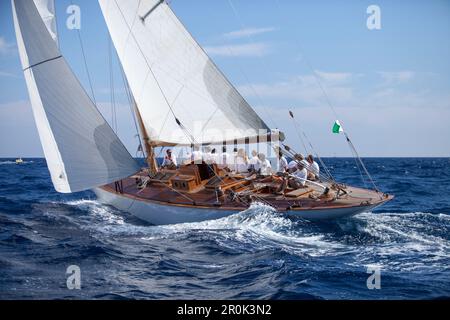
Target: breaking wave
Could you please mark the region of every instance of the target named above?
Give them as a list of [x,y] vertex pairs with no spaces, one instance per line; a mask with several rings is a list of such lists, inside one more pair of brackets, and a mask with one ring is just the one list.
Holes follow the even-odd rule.
[[[92,192],[64,195],[54,193],[44,161],[37,159],[23,170],[10,159],[1,159],[0,164],[5,164],[0,171],[0,228],[0,298],[23,299],[47,298],[140,299],[354,299],[428,299],[450,297],[450,200],[445,195],[449,193],[448,159],[367,159],[366,165],[382,188],[396,195],[395,199],[371,213],[364,213],[347,219],[316,223],[296,217],[288,217],[262,204],[255,204],[247,210],[224,218],[202,222],[160,226],[151,225],[115,208],[98,202]],[[74,264],[81,267],[84,289],[68,292],[65,286],[65,273],[67,266]],[[341,179],[351,184],[358,183],[359,172],[350,172],[349,165],[342,159],[330,159],[331,164]],[[367,290],[367,266],[376,265],[381,268],[382,290]]]
[[[219,247],[240,252],[255,252],[267,250],[277,250],[302,257],[316,257],[353,255],[356,259],[350,264],[357,265],[368,265],[378,258],[385,268],[392,270],[411,270],[417,268],[444,268],[450,260],[450,241],[448,236],[450,229],[450,216],[446,214],[417,213],[364,213],[348,219],[322,223],[312,222],[297,217],[287,217],[277,212],[272,208],[263,204],[254,204],[247,210],[220,219],[201,222],[158,226],[148,225],[113,208],[93,200],[75,200],[65,204],[89,213],[77,219],[81,227],[96,232],[99,237],[134,237],[145,242],[163,241],[167,239],[184,241],[193,237],[211,240]],[[389,257],[406,256],[413,254],[413,259],[403,260],[401,264],[389,261]]]

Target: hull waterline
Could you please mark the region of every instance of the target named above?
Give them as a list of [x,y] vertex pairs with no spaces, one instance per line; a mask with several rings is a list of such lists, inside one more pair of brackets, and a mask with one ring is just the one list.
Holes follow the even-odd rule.
[[[137,199],[124,194],[120,194],[101,188],[93,189],[100,202],[114,207],[118,209],[129,213],[144,221],[157,225],[173,224],[195,222],[218,219],[240,212],[241,210],[228,210],[224,208],[217,208],[211,207],[207,208],[201,207],[194,207],[165,204]],[[368,212],[390,200],[390,198],[375,204],[336,208],[299,209],[299,208],[284,211],[281,213],[291,216],[301,217],[310,220],[315,221],[335,219],[353,216],[360,213]]]

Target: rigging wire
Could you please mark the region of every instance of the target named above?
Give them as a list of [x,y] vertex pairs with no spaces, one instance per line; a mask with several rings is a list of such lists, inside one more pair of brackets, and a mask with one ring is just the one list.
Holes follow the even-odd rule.
[[[284,149],[283,151],[280,147],[280,150],[285,156],[292,157],[293,161],[297,162],[295,163],[299,163],[301,162],[295,159],[296,151],[292,149],[292,148],[288,146],[283,144]],[[331,184],[337,183],[336,182],[332,176],[326,170],[325,174],[320,174],[320,180],[327,182]],[[304,168],[309,172],[314,173],[313,171],[307,168]]]
[[[330,178],[332,182],[336,182],[333,176],[324,162],[317,151],[315,149],[312,144],[311,140],[309,139],[304,131],[300,129],[300,124],[298,120],[294,117],[294,113],[291,111],[289,111],[289,115],[296,125],[297,123],[296,130],[298,130],[300,130],[308,143],[312,151],[321,164],[325,171],[326,175]],[[297,131],[297,133],[300,137],[300,133]],[[302,138],[302,142],[303,144],[303,140]]]
[[[130,27],[126,21],[125,17],[116,0],[114,1],[126,24],[129,30],[129,35],[131,35],[140,51],[146,63],[148,68],[160,90],[175,120],[179,126],[186,135],[191,142],[191,144],[197,144],[194,137],[176,116],[174,111],[162,89],[148,61],[141,48]],[[223,180],[214,170],[210,170],[220,179],[223,183]],[[272,206],[269,202],[262,198],[261,201],[265,202]],[[211,165],[208,165],[210,168],[211,169]]]
[[[266,115],[270,121],[274,124],[275,128],[279,128],[276,121],[274,117],[270,116],[270,112],[268,110],[266,105],[260,95],[251,83],[248,76],[247,75],[242,67],[238,68],[244,76],[249,86],[253,93],[259,101],[261,104]],[[238,12],[237,12],[236,8],[231,0],[228,0],[228,3],[239,24],[240,24],[242,29],[246,29],[247,28]],[[267,72],[266,64],[263,63],[262,59],[259,55],[258,57],[258,61],[259,61],[263,70],[264,68]],[[250,40],[253,45],[255,42],[253,38],[250,34],[245,34],[246,37]],[[229,51],[231,51],[231,47],[227,46],[226,46]],[[233,52],[232,55],[234,55]]]
[[[117,2],[117,0],[114,0],[115,3],[122,17],[122,18],[127,26],[128,27],[129,35],[131,35],[141,54],[144,59],[146,64],[158,87],[166,103],[175,119],[177,119],[176,115],[172,107],[169,102],[167,97],[162,89],[162,88],[150,64],[142,49],[126,19],[125,16]],[[137,17],[137,13],[136,11],[136,15]]]
[[[170,10],[173,15],[177,20],[175,21],[173,17],[170,14],[169,17],[179,29],[183,33],[187,32],[198,47],[205,55],[210,63],[213,65],[216,70],[223,78],[226,83],[239,94],[246,103],[250,106],[246,100],[239,92],[236,88],[229,80],[222,71],[195,38],[186,27],[181,20],[177,17],[176,13],[172,10],[166,1],[168,10]],[[201,98],[204,98],[203,95],[199,94],[190,88],[186,86],[186,88]],[[240,72],[242,73],[248,82],[249,82],[248,78],[244,71],[242,67],[239,67]],[[219,106],[217,106],[210,118],[211,119],[214,115],[217,110],[219,110]],[[208,120],[203,127],[204,129],[210,120]],[[230,49],[227,45],[226,48],[230,51],[231,47]],[[176,81],[180,83],[177,79],[173,79]],[[269,119],[274,120],[270,116]],[[275,125],[276,127],[276,123],[272,121]]]
[[[94,105],[97,105],[92,82],[88,66],[85,52],[80,29],[76,28],[77,35],[81,49],[84,65],[88,80],[91,92],[93,103],[94,101]],[[73,5],[73,0],[71,0],[71,4]]]
[[119,66],[120,64],[121,75],[127,98],[130,111],[133,121],[136,132],[136,137],[138,137],[139,143],[138,149],[137,150],[136,155],[137,157],[139,151],[141,151],[145,159],[147,156],[145,148],[143,146],[142,139],[136,117],[136,111],[132,108],[137,108],[136,103],[130,90],[129,85],[122,67],[120,63]]
[[294,125],[294,127],[296,130],[297,135],[301,142],[303,146],[306,153],[308,153],[308,151],[305,143],[300,133],[301,129],[299,124],[294,117],[293,112],[291,111],[289,111],[290,117],[291,118]]
[[108,36],[108,49],[109,69],[110,91],[111,114],[112,120],[111,118],[113,131],[117,134],[118,127],[117,124],[116,102],[115,92],[114,75],[114,71],[112,48],[111,40]]
[[[316,82],[322,93],[325,98],[326,102],[332,111],[337,120],[339,118],[338,114],[333,105],[325,89],[320,80],[319,76],[315,70],[313,69],[312,65],[309,60],[303,53],[304,52],[300,42],[297,41],[298,48],[303,59],[310,70]],[[374,181],[372,177],[366,168],[364,164],[355,147],[351,141],[347,133],[344,130],[344,134],[347,142],[352,153],[356,154],[356,159],[360,164],[364,171],[367,176],[377,192],[380,191],[379,190]],[[275,0],[277,5],[279,13],[281,17],[280,5],[279,0]],[[365,182],[363,178],[364,184]],[[358,168],[359,170],[359,165]]]

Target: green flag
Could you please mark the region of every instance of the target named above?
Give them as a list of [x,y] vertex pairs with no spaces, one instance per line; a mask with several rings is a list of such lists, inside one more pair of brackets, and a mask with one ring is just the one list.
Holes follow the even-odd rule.
[[333,126],[332,131],[334,133],[340,134],[338,133],[343,132],[343,129],[339,121],[340,120],[336,120]]

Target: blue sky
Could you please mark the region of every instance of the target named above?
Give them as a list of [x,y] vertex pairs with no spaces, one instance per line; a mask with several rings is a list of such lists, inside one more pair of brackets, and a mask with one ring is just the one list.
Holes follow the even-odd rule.
[[[317,82],[318,78],[344,127],[363,156],[450,156],[450,1],[318,1],[270,0],[257,1],[241,0],[171,0],[170,4],[177,15],[270,127],[280,127],[288,136],[288,144],[301,150],[301,144],[287,111],[294,111],[304,130],[321,155],[328,156],[351,156],[350,152],[342,136],[330,134],[335,117]],[[0,157],[35,156],[43,155],[28,99],[28,95],[18,56],[9,0],[0,0]],[[97,1],[87,0],[72,1],[81,7],[81,33],[96,97],[100,109],[107,119],[111,119],[108,59],[108,33]],[[65,28],[66,10],[72,0],[56,0],[61,50],[84,85],[90,92],[76,31]],[[135,131],[115,60],[115,79],[118,98],[118,135],[134,155],[137,144]],[[367,6],[377,4],[381,10],[381,30],[369,30],[366,26]]]

